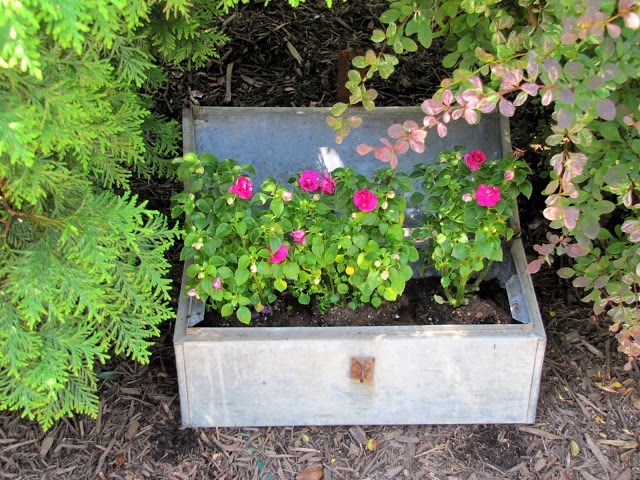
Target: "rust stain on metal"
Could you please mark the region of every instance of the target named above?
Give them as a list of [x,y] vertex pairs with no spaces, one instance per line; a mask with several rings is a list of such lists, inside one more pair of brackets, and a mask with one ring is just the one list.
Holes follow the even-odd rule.
[[350,378],[359,381],[360,383],[369,382],[373,381],[375,358],[373,357],[351,357],[351,363]]

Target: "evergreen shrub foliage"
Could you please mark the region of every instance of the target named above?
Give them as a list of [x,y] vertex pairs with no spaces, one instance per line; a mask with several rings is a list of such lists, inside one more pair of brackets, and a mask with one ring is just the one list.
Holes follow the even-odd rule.
[[510,118],[518,107],[529,101],[547,108],[552,112],[547,124],[551,131],[539,132],[533,128],[540,120],[532,120],[531,138],[544,133],[548,163],[545,216],[555,232],[548,235],[548,244],[535,246],[540,256],[528,268],[534,274],[545,262],[551,263],[555,255],[566,255],[573,259],[569,266],[559,269],[558,274],[586,292],[583,301],[592,303],[595,314],[608,314],[621,351],[628,356],[627,370],[640,358],[640,6],[636,0],[519,1],[479,0],[400,0],[390,2],[371,38],[379,45],[379,52],[370,51],[352,61],[355,68],[367,70],[364,76],[355,69],[349,72],[350,103],[337,103],[327,121],[335,129],[338,142],[361,121],[349,113],[348,106],[361,102],[364,108],[372,111],[377,93],[365,83],[375,74],[387,79],[398,62],[396,55],[410,54],[421,48],[429,48],[434,38],[442,37],[449,52],[443,59],[443,66],[454,69],[450,78],[444,79],[438,92],[421,105],[426,116],[420,129],[392,125],[382,147],[359,146],[360,153],[373,152],[380,160],[397,163],[397,154],[407,150],[407,145],[417,149],[429,132],[445,137],[449,121],[478,122],[481,115],[496,111]]
[[202,0],[161,2],[140,0],[47,2],[3,2],[0,17],[0,277],[0,409],[20,410],[25,417],[36,419],[46,430],[59,417],[76,413],[96,414],[98,406],[96,364],[120,352],[137,361],[148,362],[153,337],[158,334],[158,323],[174,315],[168,306],[170,283],[165,277],[169,267],[164,255],[178,233],[163,215],[150,209],[129,192],[131,176],[163,175],[171,171],[168,159],[178,155],[179,124],[151,112],[152,99],[140,93],[143,87],[153,88],[165,81],[160,62],[200,67],[226,37],[212,26],[214,18],[236,2],[214,3]]

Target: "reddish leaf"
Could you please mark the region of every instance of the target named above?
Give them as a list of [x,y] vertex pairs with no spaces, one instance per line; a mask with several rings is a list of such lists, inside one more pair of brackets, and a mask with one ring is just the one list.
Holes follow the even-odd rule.
[[515,108],[512,102],[509,101],[501,97],[498,107],[501,114],[507,117],[512,117],[515,113]]
[[616,115],[616,107],[614,102],[607,98],[601,98],[596,101],[596,109],[600,117],[605,120],[614,120]]
[[547,89],[543,95],[541,101],[542,105],[544,106],[548,106],[553,100],[553,93],[551,89]]
[[300,472],[296,476],[296,480],[320,480],[323,476],[323,467],[320,465],[313,465],[307,467]]
[[436,115],[442,112],[444,109],[443,103],[436,99],[426,99],[422,104],[422,109],[425,114],[430,115]]
[[442,138],[446,137],[447,133],[447,127],[445,124],[441,123],[439,123],[437,127],[437,132],[440,138]]
[[359,144],[357,147],[357,153],[361,155],[365,155],[375,150],[375,148],[365,144]]
[[543,263],[543,259],[539,258],[531,262],[527,265],[526,272],[530,274],[532,274],[537,273],[540,269]]
[[405,131],[404,127],[400,124],[394,124],[389,127],[387,131],[388,135],[392,138],[396,138],[394,139],[400,138],[405,135]]
[[538,92],[538,85],[534,83],[524,83],[520,85],[520,88],[529,95],[532,96],[536,96]]

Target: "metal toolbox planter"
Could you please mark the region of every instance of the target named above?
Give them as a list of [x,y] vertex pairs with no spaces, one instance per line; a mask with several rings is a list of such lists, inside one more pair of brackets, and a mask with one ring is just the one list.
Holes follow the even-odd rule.
[[[501,268],[513,315],[521,323],[504,325],[455,325],[387,327],[205,328],[195,326],[204,315],[204,304],[190,297],[180,297],[174,339],[183,425],[200,427],[365,424],[534,423],[546,338],[520,239],[515,239]],[[332,130],[325,125],[326,109],[286,108],[269,109],[200,107],[184,111],[184,151],[211,152],[221,158],[232,157],[243,163],[252,163],[258,171],[257,184],[266,176],[275,176],[285,183],[289,176],[306,168],[329,169],[348,164],[367,174],[382,166],[373,156],[361,157],[354,151],[357,143],[376,143],[390,125],[411,118],[420,121],[421,111],[413,108],[378,108],[374,114],[366,114],[362,127],[354,131],[340,146],[334,143]],[[439,151],[461,145],[484,150],[489,158],[497,158],[509,151],[508,126],[499,116],[486,116],[479,125],[471,126],[462,123],[451,125],[446,139],[429,137],[425,154],[402,156],[399,168],[411,169],[413,163],[432,160]]]

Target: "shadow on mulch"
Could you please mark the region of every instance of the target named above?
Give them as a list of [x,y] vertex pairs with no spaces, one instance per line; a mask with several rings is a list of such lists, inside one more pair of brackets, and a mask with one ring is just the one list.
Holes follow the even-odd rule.
[[[536,424],[530,425],[461,425],[183,429],[180,425],[179,399],[172,343],[173,322],[164,322],[149,365],[140,365],[118,355],[100,368],[117,373],[117,380],[103,380],[100,386],[100,414],[96,420],[81,416],[61,420],[46,434],[34,423],[20,418],[18,413],[0,413],[0,478],[31,479],[304,479],[304,473],[322,472],[323,480],[415,478],[444,479],[592,479],[630,480],[640,477],[640,402],[638,369],[623,371],[625,360],[616,350],[615,340],[607,329],[606,320],[593,317],[589,306],[579,302],[580,293],[549,269],[532,276],[548,336],[548,342]],[[233,41],[204,70],[191,72],[169,69],[171,81],[164,89],[153,93],[160,111],[179,121],[182,108],[197,104],[227,106],[330,106],[335,100],[335,57],[340,50],[372,48],[367,39],[377,16],[386,4],[357,1],[336,4],[332,10],[311,2],[293,10],[283,5],[240,5],[227,20],[226,27]],[[379,84],[380,105],[420,104],[446,74],[434,59],[438,49],[404,60],[389,82]],[[168,199],[181,188],[176,180],[155,183],[141,182],[135,187],[141,198],[150,198],[160,211],[168,208]],[[546,229],[536,210],[522,209],[522,225],[531,225],[524,242],[529,246],[545,237]],[[174,266],[170,274],[178,283],[182,269],[177,245],[168,253]],[[517,146],[527,158],[527,146]]]

